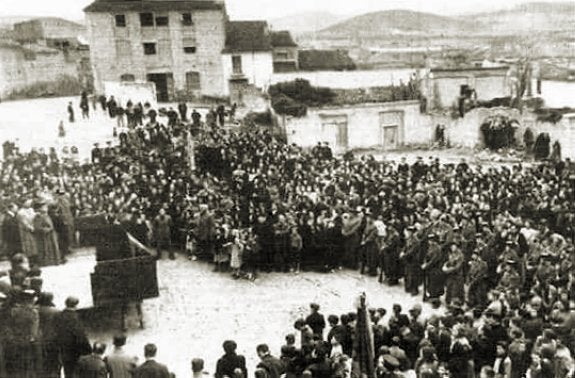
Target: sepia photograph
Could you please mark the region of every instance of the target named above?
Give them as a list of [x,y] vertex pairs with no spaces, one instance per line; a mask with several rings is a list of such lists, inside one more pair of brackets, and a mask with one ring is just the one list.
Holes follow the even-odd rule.
[[0,0],[0,378],[575,378],[575,0]]

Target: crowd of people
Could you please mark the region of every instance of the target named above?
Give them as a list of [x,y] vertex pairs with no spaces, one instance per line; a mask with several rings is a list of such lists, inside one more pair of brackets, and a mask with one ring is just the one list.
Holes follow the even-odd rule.
[[[120,224],[143,244],[155,246],[159,257],[165,252],[173,259],[176,251],[185,250],[191,259],[209,259],[218,271],[230,272],[234,278],[256,279],[259,272],[315,270],[326,272],[353,268],[390,286],[403,282],[407,294],[420,295],[437,308],[443,302],[459,314],[425,322],[421,336],[430,330],[439,333],[430,337],[438,358],[456,378],[472,360],[474,371],[490,363],[498,344],[508,353],[522,349],[522,375],[531,364],[562,360],[567,351],[573,351],[573,316],[575,293],[573,241],[575,170],[569,159],[550,163],[489,167],[465,163],[443,164],[439,159],[419,157],[413,165],[402,161],[379,161],[370,156],[335,158],[328,144],[319,144],[310,151],[284,143],[267,130],[254,128],[228,129],[218,111],[212,109],[202,123],[194,111],[191,124],[187,122],[187,107],[165,112],[169,122],[163,126],[157,112],[144,105],[142,115],[122,126],[116,143],[108,142],[105,148],[95,144],[89,163],[83,164],[39,151],[20,153],[13,145],[2,164],[0,190],[6,210],[1,224],[5,255],[27,258],[32,266],[23,277],[35,277],[42,266],[63,263],[71,245],[82,241],[75,231],[75,222],[101,214],[109,222]],[[380,347],[407,349],[405,337],[414,339],[409,324],[403,324]],[[530,376],[565,378],[567,374],[541,372]],[[409,366],[413,367],[418,355],[411,344]],[[543,348],[535,343],[540,337],[554,348]],[[451,363],[452,354],[459,353],[456,366]],[[475,327],[476,319],[484,320],[483,326]],[[110,100],[101,106],[110,111]],[[316,350],[311,356],[324,355]]]

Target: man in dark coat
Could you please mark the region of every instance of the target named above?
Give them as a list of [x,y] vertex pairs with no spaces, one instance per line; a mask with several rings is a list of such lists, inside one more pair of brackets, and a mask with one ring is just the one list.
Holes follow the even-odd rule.
[[135,369],[133,376],[135,378],[170,378],[170,372],[166,366],[155,361],[155,357],[157,352],[157,347],[153,344],[147,344],[144,348],[144,354],[146,361],[142,365]]
[[178,104],[178,110],[180,117],[183,122],[187,122],[187,113],[188,111],[187,104],[184,102]]
[[247,377],[246,361],[244,356],[236,354],[237,344],[233,340],[228,340],[223,343],[223,348],[225,353],[217,362],[215,376],[215,378],[222,378],[225,376],[229,377],[233,377],[235,369],[239,369],[243,372],[243,377]]
[[75,121],[75,116],[73,107],[72,102],[69,102],[67,109],[70,123],[74,123]]
[[306,324],[309,325],[315,335],[323,339],[323,332],[326,326],[325,317],[319,312],[320,306],[313,302],[310,306],[311,312],[305,320]]
[[111,96],[109,100],[106,105],[107,105],[108,115],[109,113],[110,118],[115,118],[116,114],[117,103],[113,96]]
[[476,307],[482,310],[485,305],[487,300],[488,283],[486,279],[487,277],[487,266],[486,262],[482,260],[478,251],[474,251],[471,256],[471,260],[469,263],[469,271],[467,275],[468,285],[468,294],[467,303],[469,307]]
[[70,201],[63,188],[59,188],[56,192],[54,211],[54,223],[58,236],[59,247],[62,254],[67,255],[71,252],[70,247],[73,243],[74,237],[74,217],[71,208]]
[[256,367],[266,370],[268,378],[280,378],[281,375],[285,373],[285,367],[281,360],[271,355],[268,345],[264,344],[259,344],[256,349],[258,355],[261,361]]
[[106,364],[103,359],[104,354],[106,349],[106,344],[95,342],[92,349],[93,350],[92,354],[81,357],[78,362],[75,371],[76,377],[81,378],[108,378],[108,370]]
[[444,260],[442,251],[440,246],[437,242],[437,236],[434,234],[428,234],[428,246],[426,256],[423,264],[421,268],[425,273],[426,292],[424,296],[428,294],[431,299],[439,298],[444,292],[444,275],[442,269]]
[[400,254],[400,258],[404,264],[405,268],[405,291],[413,295],[417,295],[419,292],[419,286],[421,282],[421,275],[422,277],[421,266],[420,241],[417,235],[414,233],[415,227],[411,226],[406,229],[405,236],[405,246],[403,250]]
[[91,353],[91,348],[84,328],[79,319],[77,312],[77,307],[79,302],[77,298],[70,297],[65,300],[66,307],[56,320],[56,339],[60,349],[60,353],[66,378],[76,378],[75,371],[77,363],[80,357]]
[[394,224],[387,228],[387,234],[382,251],[383,255],[383,266],[385,270],[385,275],[389,285],[397,285],[400,277],[399,253],[400,247],[400,236]]
[[2,236],[1,240],[5,243],[5,253],[10,257],[18,253],[22,253],[22,247],[20,237],[19,226],[17,218],[16,220],[17,207],[15,203],[10,203],[7,207],[2,225]]

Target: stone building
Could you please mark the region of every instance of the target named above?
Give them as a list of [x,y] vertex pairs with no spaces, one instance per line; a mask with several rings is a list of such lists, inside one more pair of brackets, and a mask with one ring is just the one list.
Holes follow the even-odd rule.
[[97,0],[85,9],[92,63],[94,74],[96,92],[103,93],[105,81],[149,81],[155,83],[159,101],[167,101],[175,98],[178,94],[197,96],[221,96],[225,94],[227,87],[224,76],[221,53],[225,46],[225,28],[227,17],[224,0]]
[[14,24],[14,39],[22,44],[38,44],[47,46],[53,48],[65,49],[70,48],[76,48],[80,46],[85,38],[86,33],[86,29],[83,25],[60,18],[47,17],[45,18],[38,18]]
[[361,148],[372,148],[386,150],[394,150],[402,146],[412,144],[428,144],[431,137],[431,117],[420,113],[420,105],[418,101],[397,101],[389,102],[361,103],[309,108],[306,116],[300,118],[286,116],[282,116],[280,123],[286,132],[288,143],[295,143],[303,147],[312,147],[320,142],[327,142],[335,152],[342,153],[349,150]]
[[271,36],[267,22],[263,21],[233,21],[226,24],[226,41],[224,50],[222,52],[222,60],[224,75],[228,82],[228,88],[226,88],[226,95],[230,95],[237,97],[233,94],[247,85],[251,85],[257,88],[264,89],[269,85],[270,79],[273,73],[273,62]]
[[80,78],[80,68],[78,64],[79,60],[72,54],[67,55],[62,50],[36,44],[26,45],[26,46],[13,42],[0,42],[0,99],[9,95],[13,92],[41,82],[48,82],[56,80],[60,77],[65,76],[73,78]]
[[509,66],[501,66],[499,67],[481,67],[459,68],[432,68],[428,73],[423,82],[422,91],[427,100],[428,105],[430,110],[454,107],[458,106],[458,101],[461,97],[471,93],[478,100],[488,101],[493,99],[511,96],[511,82],[509,74],[510,70]]
[[273,31],[271,34],[271,40],[273,51],[273,63],[274,73],[285,72],[293,72],[298,70],[299,66],[298,59],[299,59],[298,48],[298,44],[293,39],[289,31]]

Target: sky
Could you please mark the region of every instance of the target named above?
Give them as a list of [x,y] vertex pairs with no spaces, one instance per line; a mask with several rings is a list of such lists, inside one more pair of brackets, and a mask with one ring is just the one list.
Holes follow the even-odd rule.
[[[299,13],[314,11],[324,11],[339,15],[351,16],[374,11],[392,9],[408,9],[447,15],[497,10],[510,7],[528,0],[406,0],[226,0],[228,12],[232,19],[264,19],[269,20]],[[56,16],[76,20],[83,19],[82,9],[93,1],[91,0],[0,0],[0,16]],[[545,0],[549,2],[558,2],[562,0]]]

